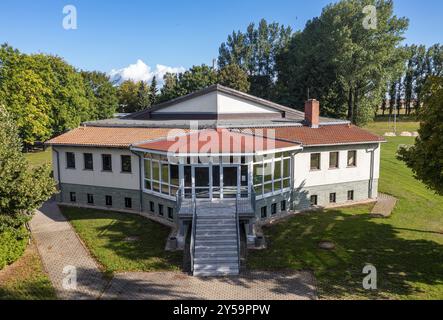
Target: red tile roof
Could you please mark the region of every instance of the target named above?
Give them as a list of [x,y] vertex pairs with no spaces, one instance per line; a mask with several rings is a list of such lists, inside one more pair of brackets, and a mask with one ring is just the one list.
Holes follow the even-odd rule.
[[136,147],[141,149],[184,154],[210,153],[217,154],[244,153],[252,153],[277,149],[296,148],[300,145],[297,143],[272,139],[259,136],[254,136],[250,134],[244,134],[237,132],[233,132],[227,129],[206,129],[193,133],[179,136],[170,139],[137,144]]
[[252,132],[255,134],[282,140],[301,143],[305,146],[326,145],[363,143],[372,142],[381,142],[385,141],[383,138],[353,125],[341,124],[343,125],[334,125],[322,126],[318,128],[312,128],[304,126],[294,127],[257,128],[244,129],[246,128],[239,129],[242,132]]
[[128,147],[132,144],[138,142],[162,138],[166,137],[171,128],[130,128],[108,127],[79,127],[45,142],[50,145],[63,145],[86,146],[124,147]]

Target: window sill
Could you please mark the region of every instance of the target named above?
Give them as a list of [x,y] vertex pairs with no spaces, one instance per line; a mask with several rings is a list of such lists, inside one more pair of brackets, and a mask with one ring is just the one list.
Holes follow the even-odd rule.
[[107,173],[111,173],[114,171],[110,170],[101,170],[101,172]]
[[337,167],[331,167],[327,170],[335,171],[333,170],[338,170],[341,168]]
[[66,170],[76,170],[76,168],[74,167],[65,167]]
[[321,169],[310,169],[310,172],[317,172],[321,171]]
[[358,166],[355,165],[353,166],[347,166],[347,168],[356,168]]
[[132,171],[120,171],[121,174],[132,174]]
[[92,169],[88,169],[84,168],[83,171],[95,171]]

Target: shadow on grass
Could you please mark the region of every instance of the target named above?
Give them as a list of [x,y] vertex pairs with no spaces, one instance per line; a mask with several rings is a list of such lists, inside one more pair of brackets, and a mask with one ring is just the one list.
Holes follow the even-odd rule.
[[[249,253],[249,267],[256,269],[299,269],[312,270],[318,279],[320,294],[327,297],[338,298],[346,296],[362,296],[372,298],[387,298],[399,295],[415,295],[423,293],[424,286],[443,285],[443,246],[435,241],[404,239],[399,234],[400,230],[390,225],[388,221],[371,217],[367,206],[330,210],[296,216],[275,225],[264,228],[268,243],[268,250]],[[362,281],[365,276],[361,271],[367,263],[376,266],[378,289],[371,292],[363,289]],[[329,251],[318,248],[318,243],[323,240],[333,241],[336,246],[335,250]],[[359,213],[354,215],[349,213],[353,211]]]
[[170,228],[142,217],[133,214],[69,207],[60,207],[61,211],[70,221],[83,240],[108,273],[122,271],[147,271],[170,270],[179,270],[182,262],[182,254],[179,252],[168,252],[164,250],[167,238],[170,232]]

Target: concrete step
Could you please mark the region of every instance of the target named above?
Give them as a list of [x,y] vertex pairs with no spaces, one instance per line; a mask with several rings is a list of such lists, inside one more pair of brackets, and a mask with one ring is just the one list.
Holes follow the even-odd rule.
[[237,256],[237,250],[218,251],[214,252],[213,250],[211,251],[201,251],[201,250],[195,252],[195,258],[209,258],[213,257],[217,258],[222,257],[228,257]]
[[237,237],[237,233],[236,229],[228,229],[222,228],[224,229],[218,229],[210,230],[204,229],[206,230],[198,229],[197,229],[196,233],[197,237],[199,235],[203,236],[218,235],[226,235],[231,237],[233,236]]
[[235,227],[236,221],[233,219],[207,219],[197,218],[196,224],[199,225],[203,226],[204,225],[227,225],[231,226],[234,225]]
[[232,241],[236,242],[236,233],[231,233],[233,234],[197,234],[195,239],[197,240],[195,241],[204,241],[202,242],[211,241],[221,241],[221,240],[225,241],[229,241],[234,240]]
[[209,231],[214,230],[212,231],[223,230],[236,230],[236,226],[235,223],[223,224],[219,224],[213,225],[215,224],[209,224],[205,225],[205,224],[202,225],[197,222],[197,224],[196,224],[198,227],[197,231],[202,230]]
[[204,265],[196,264],[194,266],[194,273],[193,271],[194,276],[212,276],[233,275],[237,275],[239,274],[239,270],[237,264],[222,264],[210,265],[202,264]]
[[221,257],[201,257],[199,256],[194,258],[194,263],[199,265],[202,264],[215,265],[227,263],[228,264],[236,264],[238,263],[238,259],[234,254],[234,256],[227,257],[229,256]]
[[237,246],[237,242],[236,239],[227,239],[229,240],[223,239],[217,239],[205,240],[201,241],[201,238],[199,242],[199,240],[196,240],[195,245],[214,246],[221,246],[232,245]]
[[221,252],[236,251],[237,253],[238,248],[237,244],[227,245],[221,245],[215,244],[217,245],[200,244],[196,243],[195,248],[195,252],[198,253],[202,252],[200,253],[206,252],[204,253],[211,252]]

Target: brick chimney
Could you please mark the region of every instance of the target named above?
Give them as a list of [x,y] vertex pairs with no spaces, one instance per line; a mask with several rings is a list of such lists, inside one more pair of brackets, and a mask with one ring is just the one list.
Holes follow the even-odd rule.
[[315,99],[311,99],[305,102],[305,121],[309,127],[313,128],[318,128],[319,126],[319,103],[320,102]]

